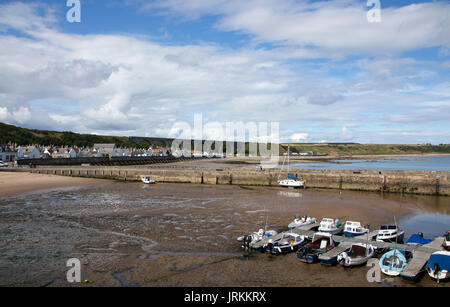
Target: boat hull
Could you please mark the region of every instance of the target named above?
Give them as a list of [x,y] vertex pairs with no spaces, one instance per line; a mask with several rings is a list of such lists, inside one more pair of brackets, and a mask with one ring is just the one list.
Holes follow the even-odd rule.
[[450,275],[448,271],[438,271],[436,274],[435,270],[431,269],[432,268],[427,268],[427,272],[429,276],[433,279],[437,280],[438,281],[448,279]]
[[356,233],[354,232],[344,231],[344,236],[347,237],[351,238],[354,237],[360,236],[365,234],[368,232],[360,232]]
[[318,262],[318,255],[314,254],[310,254],[302,255],[298,253],[297,252],[297,257],[301,262],[311,264]]

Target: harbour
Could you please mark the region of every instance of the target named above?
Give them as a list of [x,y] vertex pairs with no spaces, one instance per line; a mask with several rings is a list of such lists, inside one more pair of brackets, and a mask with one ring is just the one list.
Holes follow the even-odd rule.
[[[236,239],[240,234],[263,228],[283,230],[297,213],[315,216],[319,222],[323,217],[332,216],[344,221],[357,220],[376,229],[379,225],[392,222],[395,217],[408,236],[423,230],[426,238],[435,238],[442,234],[449,225],[450,204],[448,197],[442,196],[321,189],[292,190],[276,187],[225,185],[210,185],[198,183],[158,183],[151,185],[129,180],[110,181],[91,178],[91,182],[75,187],[56,188],[3,197],[0,200],[0,230],[2,255],[0,259],[0,285],[66,286],[66,260],[73,257],[81,259],[82,278],[89,281],[85,286],[233,286],[237,285],[252,286],[426,286],[447,287],[448,283],[438,284],[423,274],[416,283],[407,282],[400,278],[373,283],[367,282],[366,275],[369,268],[362,267],[349,270],[338,266],[308,265],[301,263],[294,254],[276,255],[253,253],[249,255],[241,249]],[[46,176],[79,180],[68,176],[19,173],[20,176]],[[425,221],[408,222],[426,213],[433,213]],[[358,240],[335,236],[335,240],[348,243]],[[315,231],[295,230],[307,236]],[[427,229],[429,224],[435,224],[434,228]],[[330,252],[326,257],[336,257]],[[37,231],[45,226],[45,231]],[[417,247],[416,252],[423,251]]]

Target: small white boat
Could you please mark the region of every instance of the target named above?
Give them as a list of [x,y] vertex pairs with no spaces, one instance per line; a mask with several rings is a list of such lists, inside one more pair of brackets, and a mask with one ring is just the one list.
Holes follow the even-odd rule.
[[304,226],[312,224],[316,222],[316,220],[314,217],[304,216],[296,216],[293,222],[291,222],[288,226],[288,228],[294,228],[302,226]]
[[323,218],[318,229],[319,232],[324,232],[332,234],[338,234],[342,232],[344,227],[340,222],[339,219]]
[[375,250],[373,246],[369,244],[354,243],[348,251],[345,251],[338,255],[337,259],[338,263],[345,267],[357,266],[366,263],[369,259],[373,257]]
[[361,222],[347,221],[346,222],[344,226],[344,235],[347,237],[352,237],[359,236],[365,234],[369,232],[369,228],[368,227],[364,227],[359,223]]
[[304,180],[300,180],[296,177],[293,177],[288,174],[288,179],[278,180],[278,184],[281,186],[291,188],[301,188],[305,189],[306,187],[305,181]]
[[243,242],[241,246],[245,249],[249,248],[254,244],[264,239],[277,235],[277,231],[271,230],[266,231],[263,229],[259,229],[258,232],[254,232],[251,234],[241,236],[237,238],[238,241]]
[[376,241],[383,242],[402,242],[404,237],[404,231],[399,229],[395,224],[389,224],[387,225],[382,225],[380,228],[376,237]]
[[[305,189],[306,187],[306,181],[304,180],[299,180],[297,176],[292,176],[289,174],[289,170],[290,162],[289,164],[290,148],[288,144],[287,158],[288,162],[287,161],[288,169],[288,174],[286,179],[279,179],[277,181],[279,185],[283,187],[294,188],[301,188]],[[283,160],[283,164],[284,166],[284,162]],[[279,174],[278,178],[279,178],[280,174]]]
[[294,252],[298,250],[300,246],[304,245],[306,242],[305,237],[295,233],[285,233],[282,238],[275,240],[270,239],[265,249],[272,254],[277,254],[275,255],[283,254],[291,252]]
[[141,178],[142,182],[146,184],[155,184],[155,181],[149,178],[151,177],[147,176],[144,176],[142,177]]
[[449,273],[450,269],[450,251],[439,251],[433,253],[430,257],[427,263],[426,268],[428,273],[430,277],[434,279],[438,282],[441,280],[447,279],[450,275]]
[[444,241],[442,245],[443,248],[447,250],[450,250],[450,229],[444,236]]
[[379,261],[380,268],[383,273],[390,276],[399,276],[405,267],[407,263],[406,257],[405,257],[404,253],[396,249],[393,249],[382,255],[382,256]]

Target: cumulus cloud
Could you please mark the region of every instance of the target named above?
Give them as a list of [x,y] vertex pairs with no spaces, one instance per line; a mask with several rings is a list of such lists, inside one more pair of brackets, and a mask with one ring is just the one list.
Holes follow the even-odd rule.
[[[443,65],[402,57],[399,52],[419,47],[438,46],[448,48],[448,20],[440,15],[448,11],[449,3],[435,2],[383,10],[383,23],[375,25],[365,21],[365,8],[352,1],[284,1],[280,3],[269,1],[168,1],[147,3],[144,8],[150,13],[184,17],[184,23],[206,15],[218,16],[215,31],[235,31],[250,34],[254,41],[274,43],[268,48],[255,47],[251,43],[241,48],[229,48],[209,43],[161,44],[150,39],[122,34],[72,34],[57,30],[55,13],[46,4],[12,3],[0,4],[0,120],[29,127],[122,135],[143,135],[176,136],[180,131],[171,127],[176,122],[192,122],[194,113],[202,113],[209,122],[244,122],[279,121],[282,138],[295,141],[324,139],[339,141],[343,136],[343,124],[347,132],[351,126],[342,123],[372,121],[380,125],[409,124],[392,116],[403,110],[404,119],[417,117],[420,112],[442,123],[445,106],[423,105],[429,101],[439,102],[450,96],[448,76],[441,72]],[[370,139],[361,130],[353,133],[356,141]],[[211,128],[208,133],[211,138],[220,135],[220,130]],[[358,60],[348,62],[346,55],[359,54]],[[315,63],[309,59],[327,59],[326,64]],[[343,71],[343,77],[330,71]],[[424,81],[435,80],[432,86]]]
[[294,142],[298,142],[306,140],[308,137],[308,133],[295,133],[290,136],[290,139]]

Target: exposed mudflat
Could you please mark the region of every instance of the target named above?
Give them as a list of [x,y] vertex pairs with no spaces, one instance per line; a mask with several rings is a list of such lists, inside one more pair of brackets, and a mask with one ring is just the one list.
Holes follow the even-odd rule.
[[[102,181],[94,186],[56,188],[0,198],[0,286],[7,286],[244,286],[448,286],[448,283],[435,284],[426,274],[418,284],[407,283],[398,278],[377,283],[368,283],[366,279],[367,267],[348,269],[340,267],[328,267],[318,264],[309,265],[299,262],[295,254],[272,256],[265,254],[244,255],[235,237],[265,226],[269,229],[285,228],[296,214],[310,215],[320,219],[324,217],[339,218],[342,222],[353,220],[376,227],[383,223],[393,222],[393,215],[408,234],[420,231],[430,238],[443,233],[449,227],[450,197],[407,196],[332,190],[288,190],[277,188],[175,184],[145,185],[141,183]],[[66,261],[70,258],[79,258],[82,264],[81,279],[91,281],[86,284],[69,284],[66,280]]]

